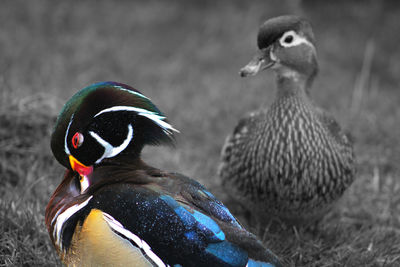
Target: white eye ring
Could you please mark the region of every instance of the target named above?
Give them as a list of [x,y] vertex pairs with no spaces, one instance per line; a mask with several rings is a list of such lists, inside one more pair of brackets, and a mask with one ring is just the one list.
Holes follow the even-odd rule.
[[308,41],[305,37],[299,35],[294,31],[293,30],[285,32],[279,40],[280,45],[283,47],[292,47],[297,46],[301,44],[305,44],[309,46],[314,47],[312,43]]
[[281,39],[281,44],[284,45],[289,45],[293,42],[295,38],[293,34],[289,33],[287,34],[283,37]]

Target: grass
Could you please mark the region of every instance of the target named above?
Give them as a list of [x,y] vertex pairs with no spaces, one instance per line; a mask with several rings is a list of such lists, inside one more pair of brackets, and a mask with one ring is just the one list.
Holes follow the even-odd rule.
[[[242,79],[237,75],[238,71],[251,57],[256,48],[255,41],[258,25],[267,18],[284,13],[301,13],[311,21],[314,27],[321,70],[312,92],[315,102],[329,110],[355,137],[358,162],[357,180],[334,209],[313,231],[300,228],[289,228],[274,232],[264,226],[255,226],[252,230],[258,233],[265,243],[291,266],[400,266],[400,224],[399,217],[400,163],[399,91],[400,52],[397,47],[400,38],[397,33],[400,7],[395,1],[335,1],[331,3],[305,0],[298,6],[289,4],[284,5],[278,0],[244,2],[240,1],[168,1],[84,1],[66,2],[46,0],[30,1],[15,1],[5,0],[0,3],[0,53],[2,57],[0,70],[0,266],[49,266],[60,265],[50,242],[43,221],[45,207],[50,196],[61,179],[63,170],[54,160],[49,149],[49,135],[56,115],[66,100],[77,90],[97,81],[114,80],[132,85],[151,98],[181,132],[176,150],[158,147],[145,149],[145,157],[148,162],[158,167],[181,172],[200,181],[217,194],[220,190],[216,174],[220,151],[226,136],[231,132],[239,117],[250,111],[271,103],[275,92],[273,76],[266,73],[250,79]],[[373,52],[367,45],[373,41]]]

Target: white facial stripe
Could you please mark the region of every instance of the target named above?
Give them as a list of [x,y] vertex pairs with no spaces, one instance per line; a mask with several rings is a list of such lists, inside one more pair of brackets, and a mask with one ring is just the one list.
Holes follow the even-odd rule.
[[147,97],[140,93],[126,89],[120,86],[113,86],[116,88],[120,90],[125,91],[129,93],[133,94],[146,99],[150,100],[151,99]]
[[162,121],[166,118],[163,116],[158,115],[155,113],[144,109],[128,106],[115,106],[103,110],[96,114],[94,117],[96,117],[104,113],[110,112],[123,111],[132,111],[138,113],[138,115],[146,117],[150,119],[158,125],[163,128],[164,132],[168,133],[169,135],[172,131],[179,132],[179,131],[174,128],[169,124],[164,121]]
[[[104,113],[110,112],[123,111],[133,111],[138,113],[142,113],[155,114],[155,113],[144,109],[128,106],[115,106],[108,108],[101,111],[97,113],[94,117],[94,118]],[[166,117],[158,116],[162,119],[163,119]]]
[[68,141],[67,138],[69,131],[71,125],[73,120],[74,114],[72,114],[71,118],[66,131],[64,141],[64,149],[66,154],[69,155],[70,155],[70,151],[67,144],[68,144],[67,141]]
[[[173,132],[171,131],[179,132],[178,130],[174,128],[168,123],[164,122],[166,121],[161,120],[165,118],[166,117],[159,116],[155,114],[153,114],[141,113],[137,114],[148,118],[153,121],[161,127],[165,133],[170,134]],[[160,119],[161,117],[162,119]]]
[[164,267],[168,266],[152,251],[150,246],[143,240],[125,228],[124,228],[122,224],[116,220],[110,215],[106,213],[103,212],[103,218],[112,229],[122,235],[126,238],[132,241],[154,262],[157,266]]
[[102,138],[96,133],[92,131],[88,133],[94,138],[95,138],[98,143],[103,146],[105,150],[103,154],[96,162],[97,163],[101,162],[104,158],[109,158],[113,157],[117,155],[121,152],[128,146],[131,141],[133,137],[133,127],[130,125],[128,125],[128,132],[127,136],[120,146],[114,147],[109,143]]
[[62,250],[62,239],[61,241],[62,230],[64,223],[73,215],[88,204],[88,203],[93,196],[91,196],[81,204],[76,204],[70,207],[57,216],[56,217],[56,221],[53,232],[53,236],[55,239],[55,241]]
[[[291,30],[284,33],[282,37],[279,40],[281,46],[286,47],[290,47],[297,46],[301,44],[305,44],[315,49],[314,45],[303,36],[297,34],[295,31]],[[285,40],[287,36],[292,36],[293,40],[289,43],[286,43]]]

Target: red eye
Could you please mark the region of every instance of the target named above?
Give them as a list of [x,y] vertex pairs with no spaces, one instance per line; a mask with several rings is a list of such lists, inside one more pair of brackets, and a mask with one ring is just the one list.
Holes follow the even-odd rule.
[[83,142],[84,138],[82,134],[78,132],[76,132],[72,138],[72,145],[76,150]]

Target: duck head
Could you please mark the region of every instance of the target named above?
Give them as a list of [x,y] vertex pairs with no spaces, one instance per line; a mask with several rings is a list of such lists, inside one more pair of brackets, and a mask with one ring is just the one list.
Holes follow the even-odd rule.
[[288,15],[273,18],[266,21],[260,28],[258,33],[257,42],[259,50],[252,60],[244,67],[240,71],[240,75],[243,77],[254,75],[263,70],[270,68],[274,69],[278,74],[282,76],[299,75],[307,77],[311,77],[315,75],[318,69],[316,57],[316,49],[314,45],[314,37],[311,26],[305,19],[296,16]]
[[57,120],[51,138],[51,149],[57,160],[68,169],[79,174],[81,178],[81,190],[83,191],[89,186],[87,177],[91,174],[96,167],[106,162],[110,163],[116,160],[119,156],[128,154],[132,157],[138,157],[144,145],[149,144],[172,144],[174,139],[173,134],[178,131],[172,127],[158,108],[144,95],[128,85],[114,82],[102,82],[87,87],[78,92],[66,103]]

